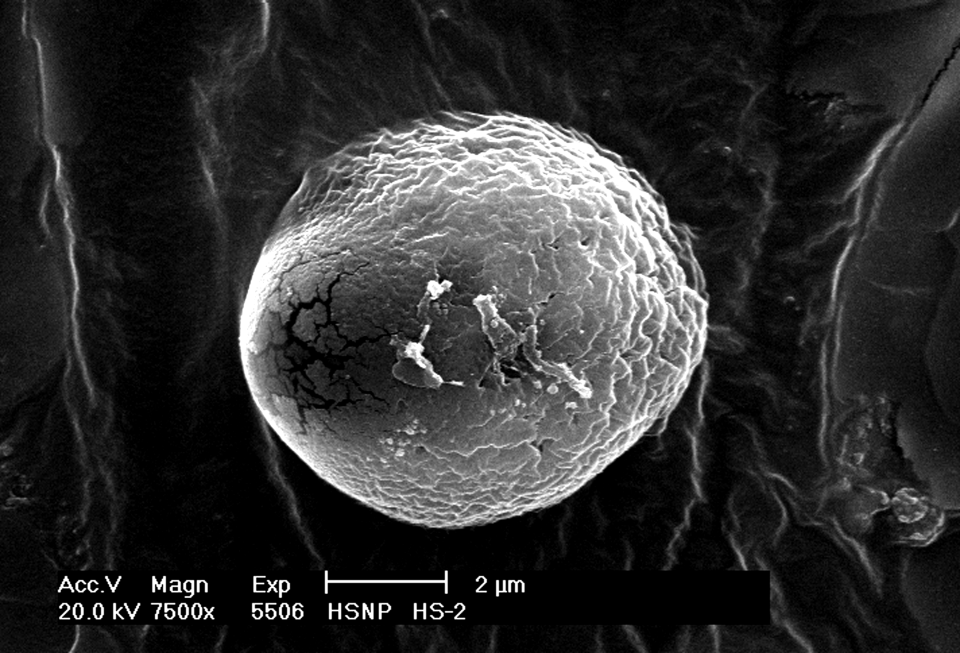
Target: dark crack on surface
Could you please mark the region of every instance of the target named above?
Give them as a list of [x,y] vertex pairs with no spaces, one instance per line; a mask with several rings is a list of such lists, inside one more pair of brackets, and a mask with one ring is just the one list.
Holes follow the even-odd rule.
[[[301,398],[307,398],[310,409],[329,411],[359,403],[365,398],[388,403],[373,391],[361,387],[346,373],[350,364],[358,364],[358,355],[365,346],[378,344],[390,336],[384,328],[379,335],[354,338],[345,337],[332,315],[333,290],[345,277],[354,275],[371,263],[362,263],[351,271],[341,271],[327,284],[324,292],[304,301],[288,303],[292,310],[280,328],[283,334],[283,343],[268,346],[278,360],[277,368],[284,371],[285,381],[290,387],[290,396],[296,400],[303,419]],[[345,397],[325,397],[317,388],[317,380],[313,377],[322,369],[328,383],[342,388]],[[319,305],[324,309],[322,316],[308,317]],[[324,339],[322,331],[327,328],[331,329],[335,337]],[[298,327],[301,318],[310,320],[309,328]],[[340,345],[335,349],[329,348],[330,340],[336,340]],[[300,335],[305,331],[315,337],[310,341]]]
[[318,292],[314,297],[306,301],[301,301],[295,304],[287,302],[293,310],[284,327],[288,334],[294,336],[293,331],[299,318],[304,312],[312,310],[319,305],[324,307],[325,313],[325,322],[316,325],[320,327],[332,326],[337,334],[342,337],[336,323],[331,316],[331,306],[333,299],[333,288],[346,276],[352,276],[356,274],[362,269],[368,267],[371,263],[363,263],[352,271],[341,271],[327,284],[325,297]]

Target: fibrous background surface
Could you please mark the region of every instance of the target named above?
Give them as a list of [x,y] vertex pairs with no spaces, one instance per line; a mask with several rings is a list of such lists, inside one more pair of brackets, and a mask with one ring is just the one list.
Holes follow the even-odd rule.
[[283,440],[325,480],[356,499],[401,521],[446,528],[482,524],[554,504],[576,491],[669,415],[684,391],[705,349],[707,300],[686,230],[671,226],[659,194],[617,156],[577,132],[518,115],[458,113],[371,134],[313,166],[283,212],[254,273],[240,321],[244,370],[258,406]]

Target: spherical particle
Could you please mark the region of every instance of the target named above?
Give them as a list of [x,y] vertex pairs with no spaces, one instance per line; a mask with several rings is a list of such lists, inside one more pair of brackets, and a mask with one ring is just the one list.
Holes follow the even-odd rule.
[[660,195],[618,157],[577,132],[523,116],[458,113],[370,134],[312,166],[282,213],[255,269],[241,315],[240,342],[244,371],[255,402],[277,435],[325,481],[371,508],[404,522],[445,529],[480,525],[552,505],[568,497],[664,420],[677,404],[704,352],[707,299],[687,230],[670,224]]

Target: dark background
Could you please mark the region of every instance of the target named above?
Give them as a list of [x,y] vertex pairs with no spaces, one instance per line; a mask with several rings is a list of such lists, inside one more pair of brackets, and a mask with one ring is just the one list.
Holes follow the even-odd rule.
[[[789,3],[752,1],[580,2],[192,2],[91,3],[61,0],[3,4],[0,36],[0,425],[0,649],[14,651],[460,651],[950,651],[960,648],[957,511],[960,506],[960,265],[960,115],[960,2]],[[309,164],[363,133],[445,110],[510,111],[575,127],[621,155],[662,193],[673,221],[692,227],[711,299],[707,356],[664,435],[642,441],[581,491],[554,508],[479,528],[443,532],[396,523],[333,490],[272,436],[249,398],[239,363],[236,325],[247,282],[274,220]],[[440,569],[543,570],[768,569],[772,574],[770,626],[656,626],[637,621],[623,626],[342,626],[302,632],[279,627],[79,627],[55,624],[57,569],[325,569],[428,572]]]

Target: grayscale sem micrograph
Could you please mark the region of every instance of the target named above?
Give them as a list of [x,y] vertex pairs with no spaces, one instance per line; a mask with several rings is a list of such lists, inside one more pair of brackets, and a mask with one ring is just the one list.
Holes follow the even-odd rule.
[[13,653],[200,652],[586,652],[953,653],[960,645],[960,0],[331,0],[174,0],[136,3],[23,0],[0,5],[0,482],[0,651]]

